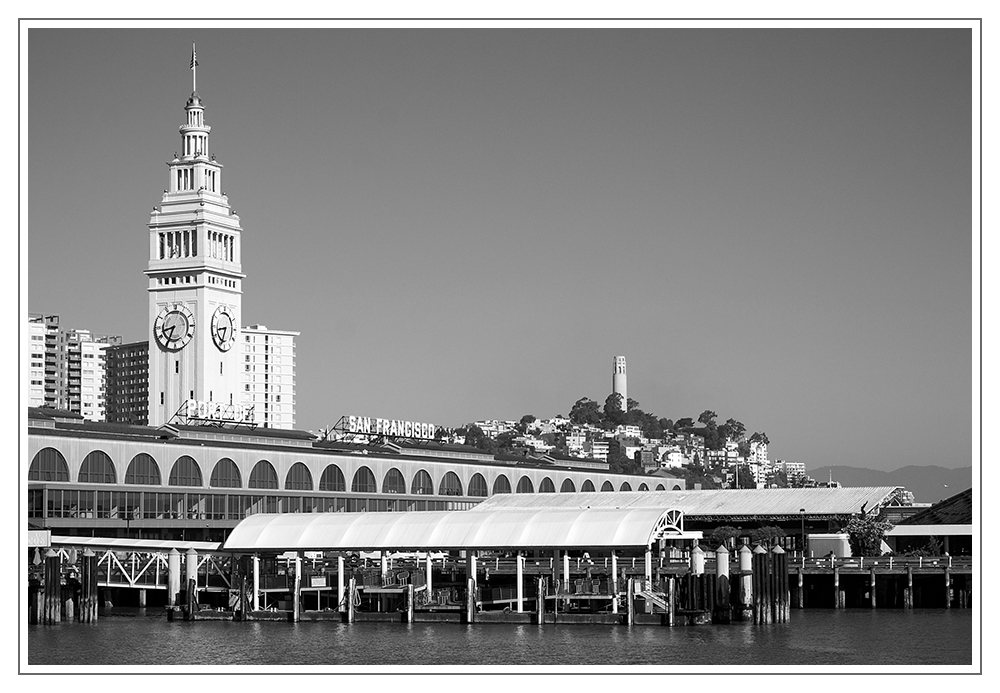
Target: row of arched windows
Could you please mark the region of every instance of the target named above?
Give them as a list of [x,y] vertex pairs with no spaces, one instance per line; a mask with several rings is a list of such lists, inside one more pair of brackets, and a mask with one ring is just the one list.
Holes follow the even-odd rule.
[[[346,477],[337,465],[331,464],[324,469],[316,490],[311,472],[303,462],[295,462],[285,476],[284,490],[346,492]],[[62,454],[53,448],[44,448],[33,457],[28,474],[29,481],[70,482],[69,469]],[[104,451],[94,450],[84,458],[77,479],[79,483],[118,483],[113,462]],[[162,486],[160,470],[156,461],[146,453],[137,453],[126,468],[124,484]],[[204,485],[201,468],[193,458],[184,454],[175,461],[168,477],[168,486],[200,487]],[[214,488],[243,488],[241,474],[232,459],[222,458],[215,464],[208,485]],[[280,489],[277,473],[269,461],[261,459],[250,472],[246,487],[253,489]],[[362,466],[355,473],[349,490],[356,493],[379,493],[378,483],[370,468]],[[381,494],[407,494],[407,481],[397,468],[391,468],[382,479]],[[434,495],[433,478],[424,470],[418,470],[409,484],[409,493],[416,495]],[[437,491],[438,496],[464,496],[462,482],[454,472],[448,471],[443,477]],[[484,497],[490,495],[487,482],[482,474],[476,472],[469,481],[467,496]],[[492,495],[512,492],[510,480],[501,473],[492,484]],[[517,483],[515,493],[535,493],[534,486],[529,476],[522,476]],[[556,493],[555,484],[546,476],[539,484],[538,493]],[[558,489],[562,493],[575,493],[575,483],[567,477]],[[582,485],[581,492],[595,491],[594,484],[588,478]],[[600,491],[615,491],[611,481],[605,481]],[[631,492],[632,486],[624,481],[618,490]],[[642,483],[637,490],[650,490],[646,483]],[[658,484],[654,490],[665,490],[663,484]]]

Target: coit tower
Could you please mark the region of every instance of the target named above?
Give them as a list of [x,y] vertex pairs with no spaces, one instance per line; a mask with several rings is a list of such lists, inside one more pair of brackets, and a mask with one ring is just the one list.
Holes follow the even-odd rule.
[[621,395],[621,405],[623,411],[627,411],[628,401],[627,388],[626,361],[624,356],[614,356],[613,385],[612,393]]

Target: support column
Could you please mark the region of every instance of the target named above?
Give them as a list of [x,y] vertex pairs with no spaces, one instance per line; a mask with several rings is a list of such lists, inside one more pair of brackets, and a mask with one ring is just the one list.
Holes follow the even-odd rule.
[[476,551],[469,549],[466,553],[467,598],[466,607],[467,623],[473,623],[475,616],[477,573],[477,558]]
[[97,571],[98,557],[89,547],[84,550],[82,555],[80,581],[81,581],[80,618],[81,622],[96,622],[98,615],[98,576]]
[[725,545],[721,545],[716,550],[716,578],[715,613],[712,620],[717,623],[729,623],[731,619],[729,567],[729,552]]
[[349,586],[347,598],[347,617],[348,623],[353,623],[355,619],[355,597],[357,588],[356,587],[356,578],[352,575],[349,581]]
[[634,579],[630,577],[627,581],[627,625],[631,626],[634,622]]
[[840,583],[839,566],[834,566],[833,571],[834,597],[834,608],[838,609],[842,608],[840,598]]
[[667,591],[668,615],[668,626],[673,627],[675,624],[676,598],[676,580],[674,575],[670,575],[668,582]]
[[517,613],[523,613],[523,575],[525,557],[519,551],[516,557],[516,563],[517,609]]
[[950,568],[945,568],[944,574],[945,578],[944,585],[945,583],[945,589],[944,593],[945,597],[945,608],[950,610],[952,599],[952,584]]
[[800,566],[797,570],[797,609],[804,609],[804,576],[802,567]]
[[414,623],[414,613],[415,607],[414,603],[415,599],[415,588],[411,581],[407,586],[407,623]]
[[[188,592],[195,592],[192,594],[188,594],[187,600],[187,604],[190,608],[192,604],[196,607],[198,603],[197,596],[198,564],[198,554],[193,548],[189,548],[185,555],[185,584]],[[192,591],[192,580],[194,586]]]
[[741,575],[740,598],[740,620],[747,621],[752,620],[753,614],[753,585],[752,562],[753,551],[745,544],[739,549],[739,563]]
[[43,603],[43,612],[42,623],[47,624],[61,623],[61,555],[51,548],[46,551],[45,556]]
[[565,591],[568,593],[571,582],[570,575],[570,564],[568,551],[562,551],[563,567],[563,583]]
[[301,583],[302,561],[302,552],[298,551],[295,553],[294,566],[293,599],[293,622],[299,622],[301,613]]
[[907,566],[906,570],[907,576],[907,585],[904,591],[904,609],[912,609],[914,604],[913,585],[913,575],[911,566]]
[[260,611],[260,601],[259,597],[260,593],[260,560],[259,555],[255,553],[252,558],[252,587],[253,591],[252,602],[252,611]]
[[430,551],[428,551],[426,555],[425,566],[425,581],[428,600],[430,600],[432,593],[432,560]]
[[615,551],[611,551],[611,583],[612,605],[612,613],[617,614],[618,612],[618,571],[617,556]]
[[537,580],[536,604],[537,620],[538,625],[541,626],[544,621],[545,608],[544,577],[538,577]]
[[380,561],[381,583],[382,587],[387,585],[388,568],[386,551],[380,549]]
[[168,606],[173,606],[177,605],[178,594],[180,590],[181,581],[180,558],[180,553],[176,548],[172,548],[169,553],[167,558],[168,568]]
[[340,613],[344,613],[346,611],[344,603],[345,593],[345,559],[341,554],[338,558],[338,572],[337,585],[338,605],[337,609]]
[[138,604],[140,608],[145,608],[147,604],[147,590],[143,588],[138,590]]
[[875,568],[871,566],[870,571],[870,609],[876,609],[876,577]]
[[650,546],[647,546],[645,550],[644,561],[644,577],[646,582],[643,588],[646,589],[650,588],[652,581],[652,550]]

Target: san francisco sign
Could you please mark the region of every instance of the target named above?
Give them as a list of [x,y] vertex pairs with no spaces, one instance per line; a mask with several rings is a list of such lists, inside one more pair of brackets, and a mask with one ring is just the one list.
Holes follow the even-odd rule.
[[369,417],[346,416],[346,433],[376,436],[434,440],[437,428],[434,424]]

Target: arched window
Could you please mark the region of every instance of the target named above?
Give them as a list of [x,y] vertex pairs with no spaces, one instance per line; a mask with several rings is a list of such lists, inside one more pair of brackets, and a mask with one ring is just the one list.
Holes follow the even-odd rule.
[[168,486],[195,486],[199,487],[203,485],[203,480],[200,468],[196,461],[190,456],[185,455],[178,458],[175,462],[171,470],[168,481]]
[[632,489],[629,483],[627,482],[623,482],[620,488],[620,491],[631,491]]
[[638,488],[638,491],[647,491],[649,490],[647,484],[643,483],[641,483]]
[[592,481],[588,479],[584,481],[581,490],[583,492],[595,492],[596,490]]
[[89,453],[83,460],[78,477],[78,482],[83,483],[117,483],[116,475],[113,463],[109,456],[101,450],[96,450]]
[[507,494],[511,493],[511,486],[509,480],[506,476],[501,474],[496,479],[493,485],[492,493],[495,495],[498,494]]
[[346,491],[346,479],[341,469],[336,464],[330,464],[323,471],[319,484],[319,491],[340,492]]
[[534,489],[533,485],[530,479],[526,476],[522,476],[517,485],[516,489],[516,493],[520,494],[527,493],[533,493]]
[[661,491],[665,490],[665,487],[662,485],[664,484],[657,484],[656,489],[654,490]]
[[681,486],[679,484],[675,484],[672,488],[672,490],[677,491],[682,490]]
[[266,460],[260,460],[251,471],[248,483],[248,488],[275,489],[279,488],[276,472],[273,466]]
[[539,489],[539,493],[555,493],[555,489],[554,484],[550,478],[545,477],[540,484]]
[[161,485],[161,480],[160,472],[156,462],[151,456],[145,453],[137,453],[130,462],[126,471],[124,483],[127,484],[150,485]]
[[287,471],[284,489],[289,490],[302,490],[313,491],[313,482],[311,474],[309,470],[303,462],[297,462]]
[[434,492],[433,482],[429,474],[424,470],[419,470],[414,476],[411,488],[411,494],[428,495],[432,495]]
[[605,481],[602,485],[601,492],[610,492],[614,491],[613,484],[609,481]]
[[575,490],[575,485],[570,478],[566,478],[563,482],[560,488],[560,493],[574,493],[576,489]]
[[449,471],[444,476],[439,488],[439,495],[454,496],[462,496],[462,485],[460,480],[454,472]]
[[382,487],[382,493],[406,493],[406,483],[404,478],[400,471],[395,468],[391,468],[386,474],[383,480]]
[[472,497],[488,497],[488,486],[486,480],[480,473],[475,473],[469,481],[468,495]]
[[351,491],[358,493],[376,493],[377,490],[375,478],[371,470],[367,466],[362,466],[356,472],[352,481]]
[[242,483],[241,476],[239,470],[234,461],[228,458],[223,458],[218,461],[213,469],[210,479],[210,487],[217,488],[242,488]]
[[36,453],[29,467],[28,481],[44,481],[69,482],[69,470],[65,459],[59,451],[50,447],[46,447]]

